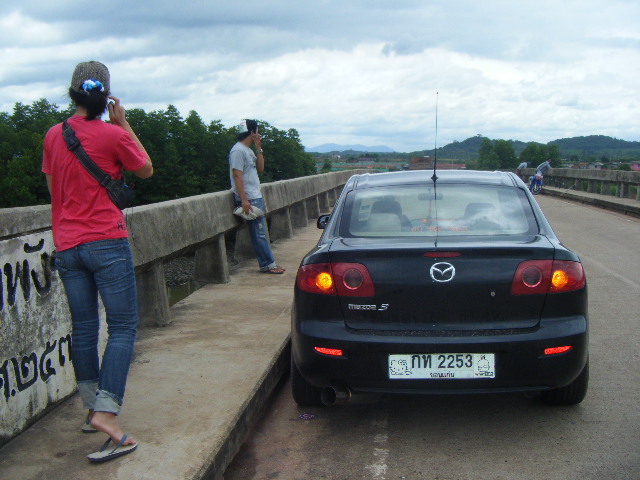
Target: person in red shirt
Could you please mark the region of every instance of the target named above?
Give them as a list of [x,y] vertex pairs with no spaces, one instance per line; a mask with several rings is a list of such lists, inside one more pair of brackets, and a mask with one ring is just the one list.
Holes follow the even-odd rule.
[[[102,431],[110,436],[99,452],[89,455],[89,461],[99,462],[132,452],[138,446],[134,439],[124,434],[116,419],[121,409],[137,328],[137,301],[134,268],[123,212],[112,202],[107,192],[83,166],[73,152],[69,151],[62,134],[62,124],[57,124],[48,131],[44,141],[43,171],[51,194],[52,230],[56,254],[56,266],[67,296],[72,322],[72,361],[84,407],[89,412],[82,432]],[[153,175],[153,167],[149,156],[126,119],[126,113],[118,98],[110,95],[110,75],[106,66],[98,61],[78,63],[73,73],[69,94],[76,107],[75,115],[67,120],[89,157],[104,171],[116,179],[122,178],[123,169],[131,171],[140,178],[147,178]],[[105,308],[108,331],[107,345],[101,363],[98,355],[99,319],[98,293]],[[107,109],[111,124],[103,122],[100,118]]]

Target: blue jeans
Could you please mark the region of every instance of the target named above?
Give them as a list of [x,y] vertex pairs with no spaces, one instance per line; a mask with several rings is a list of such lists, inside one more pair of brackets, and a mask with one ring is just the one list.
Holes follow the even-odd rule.
[[[266,271],[277,266],[274,260],[269,241],[266,234],[267,228],[265,217],[263,216],[253,220],[247,221],[247,223],[254,251],[260,267],[260,271]],[[264,211],[265,210],[264,203],[262,198],[248,200],[250,204],[259,208]],[[241,202],[240,198],[234,195],[236,206],[241,206]]]
[[[72,318],[72,359],[75,373],[84,408],[102,412],[119,413],[122,405],[128,373],[132,357],[138,322],[136,289],[133,260],[127,238],[90,242],[56,253],[56,265],[65,289]],[[109,335],[101,366],[98,351],[99,327],[98,292],[105,308]]]

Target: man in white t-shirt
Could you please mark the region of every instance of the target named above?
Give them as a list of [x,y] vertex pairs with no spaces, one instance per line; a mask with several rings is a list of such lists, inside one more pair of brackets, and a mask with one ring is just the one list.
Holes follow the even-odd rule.
[[[254,206],[264,212],[264,205],[261,193],[258,173],[264,171],[264,157],[257,122],[253,120],[245,120],[238,127],[238,140],[231,150],[229,156],[231,189],[234,195],[236,206],[240,206],[245,214],[249,214]],[[247,222],[253,246],[260,268],[262,273],[283,274],[285,269],[279,266],[275,262],[266,233],[267,228],[264,216],[259,216]],[[255,145],[256,153],[250,147]]]

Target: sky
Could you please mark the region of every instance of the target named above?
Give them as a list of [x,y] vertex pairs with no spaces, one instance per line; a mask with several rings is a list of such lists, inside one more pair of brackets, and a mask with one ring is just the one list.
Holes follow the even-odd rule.
[[110,0],[106,2],[83,2],[76,0],[22,0],[0,2],[0,112],[12,113],[16,101],[27,105],[42,98],[65,108],[69,102],[67,93],[73,69],[79,61],[98,60],[106,64],[111,72],[111,90],[127,108],[141,108],[150,113],[174,105],[184,117],[195,110],[205,122],[219,121],[229,128],[245,118],[256,118],[283,130],[295,128],[307,149],[324,143],[384,145],[401,152],[429,149],[480,135],[495,139],[547,142],[572,136],[603,135],[640,142],[640,3],[636,0],[387,0],[260,0]]

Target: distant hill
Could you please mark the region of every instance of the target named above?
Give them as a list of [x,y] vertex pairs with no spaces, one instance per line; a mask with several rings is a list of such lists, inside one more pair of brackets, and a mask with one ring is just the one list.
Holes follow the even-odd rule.
[[605,155],[611,157],[629,157],[640,158],[640,142],[636,141],[627,141],[601,135],[593,135],[589,136],[585,136],[554,140],[548,144],[554,144],[559,147],[562,154],[567,156],[572,154],[581,155],[589,155],[598,156]]
[[[640,160],[640,142],[621,140],[601,135],[591,135],[593,136],[567,138],[550,141],[545,145],[558,145],[562,158],[567,158],[572,155],[576,155],[581,158],[598,158],[605,156],[611,159],[622,158]],[[460,142],[454,142],[445,146],[438,148],[438,158],[458,159],[466,161],[478,159],[480,146],[485,137],[477,135]],[[509,140],[517,156],[530,144],[535,144],[538,142],[525,142],[514,140]],[[411,153],[414,156],[434,155],[434,150],[426,150]]]
[[356,144],[358,145],[341,145],[330,143],[324,144],[314,147],[305,149],[307,152],[318,153],[340,153],[350,151],[350,153],[362,152],[365,153],[394,153],[394,150],[386,146],[367,146]]
[[[586,136],[558,139],[549,142],[545,145],[558,145],[562,159],[575,155],[582,161],[591,161],[606,157],[611,160],[640,161],[640,141],[627,141],[601,135]],[[357,156],[363,153],[380,153],[389,158],[407,158],[423,156],[434,156],[434,149],[403,153],[396,152],[385,146],[343,145],[329,143],[306,149],[307,152],[318,154],[338,153],[345,156]],[[438,148],[438,158],[456,160],[467,162],[477,160],[481,144],[485,137],[477,135],[460,142],[455,141],[445,146]],[[530,144],[542,144],[535,142],[527,142],[516,140],[507,140],[513,147],[517,157]]]

